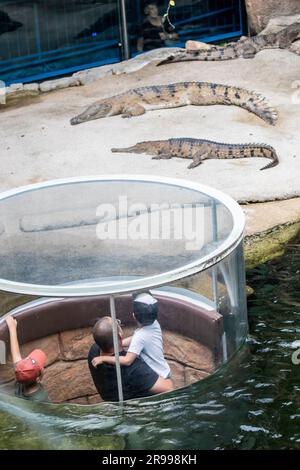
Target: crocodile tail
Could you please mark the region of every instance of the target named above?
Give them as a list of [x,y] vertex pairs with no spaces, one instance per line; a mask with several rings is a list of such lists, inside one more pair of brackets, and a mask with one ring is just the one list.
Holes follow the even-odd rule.
[[267,145],[263,147],[264,158],[268,158],[272,160],[266,165],[260,169],[261,171],[267,169],[277,166],[279,163],[279,159],[277,154],[274,148],[270,146]]
[[180,52],[181,53],[174,54],[169,56],[165,59],[158,63],[157,66],[160,66],[172,63],[182,62],[189,61],[193,61],[200,60],[194,53]]
[[275,125],[278,119],[278,114],[276,110],[270,106],[266,99],[260,94],[252,92],[246,91],[245,95],[245,90],[237,88],[234,99],[238,100],[235,104],[255,114],[266,122],[272,125]]
[[172,63],[190,61],[216,61],[229,60],[237,58],[240,56],[240,48],[236,45],[229,45],[231,46],[219,47],[213,47],[209,49],[202,49],[194,51],[189,51],[189,52],[185,50],[171,55],[157,64],[157,66],[165,65]]

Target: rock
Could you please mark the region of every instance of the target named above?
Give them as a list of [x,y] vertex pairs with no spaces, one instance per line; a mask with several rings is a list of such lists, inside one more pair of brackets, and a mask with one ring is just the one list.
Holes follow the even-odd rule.
[[[82,328],[84,329],[79,329],[67,331],[60,334],[61,352],[61,356],[64,361],[75,361],[81,359],[87,359],[88,353],[90,348],[94,341],[91,332],[91,328]],[[124,338],[132,335],[134,331],[134,327],[124,327],[123,332]]]
[[102,78],[106,76],[114,74],[113,73],[113,65],[107,65],[105,66],[97,67],[77,72],[73,74],[73,77],[79,80],[81,85],[86,85]]
[[260,33],[260,34],[264,34],[277,33],[278,32],[287,26],[288,26],[296,22],[300,22],[300,14],[296,15],[286,16],[278,16],[270,19],[266,27]]
[[91,333],[91,328],[83,328],[85,329],[67,331],[60,334],[61,351],[61,355],[63,360],[70,361],[75,361],[79,359],[87,359],[89,350],[93,343],[93,339]]
[[209,375],[211,375],[206,372],[197,370],[190,368],[185,368],[185,380],[186,384],[191,384],[199,381],[209,376]]
[[26,84],[24,85],[20,83],[16,84],[13,84],[6,88],[5,90],[7,101],[10,101],[24,98],[37,96],[39,93],[39,85],[36,83],[30,84]]
[[39,84],[37,83],[31,83],[29,84],[25,84],[23,88],[26,91],[30,91],[32,92],[39,93]]
[[86,397],[79,397],[81,398],[77,398],[69,400],[66,402],[69,403],[83,405],[88,405],[88,398]]
[[255,292],[255,291],[251,286],[247,285],[246,286],[246,296],[248,297],[252,296]]
[[24,87],[25,86],[21,83],[17,83],[13,84],[8,87],[7,86],[6,93],[9,94],[13,93],[17,91],[19,91],[17,92],[23,91]]
[[193,367],[207,372],[211,372],[215,369],[212,351],[206,347],[196,342],[180,335],[169,332],[165,332],[163,336],[164,340],[164,346],[166,359],[178,362],[187,367]]
[[87,360],[81,360],[83,361],[69,362],[59,362],[47,368],[43,379],[43,383],[50,397],[53,402],[59,403],[74,399],[96,394],[96,390],[89,371]]
[[281,226],[274,227],[271,231],[262,232],[262,233],[245,238],[245,251],[246,269],[252,269],[257,266],[278,257],[283,256],[285,248],[289,243],[293,242],[299,234],[300,228],[300,222],[287,224]]
[[15,391],[15,380],[13,380],[5,384],[1,384],[1,381],[0,384],[0,392],[5,393],[10,395],[14,395]]
[[14,371],[11,363],[6,365],[0,365],[0,385],[8,383],[12,381],[14,381],[15,377]]
[[141,69],[147,65],[154,61],[158,61],[162,60],[166,58],[171,54],[175,53],[180,50],[182,51],[182,49],[176,48],[161,48],[152,50],[139,55],[129,60],[125,61],[115,64],[111,64],[106,66],[102,66],[77,72],[73,74],[73,77],[77,79],[81,85],[85,85],[96,81],[106,76],[113,75],[117,75],[135,72]]
[[73,77],[66,77],[54,80],[49,80],[44,82],[40,84],[40,91],[43,92],[49,92],[55,90],[62,89],[75,86],[79,86],[81,85],[80,80],[75,76],[71,76]]
[[250,27],[253,33],[256,34],[263,30],[266,26],[271,18],[282,15],[294,15],[299,14],[299,0],[283,0],[279,1],[275,0],[246,0],[246,6],[249,19]]
[[175,388],[180,388],[185,386],[186,385],[185,380],[185,370],[184,366],[174,361],[168,361],[169,367],[170,365],[172,375],[172,379],[174,383]]
[[300,40],[299,40],[295,42],[290,46],[289,51],[290,49],[290,51],[295,53],[299,55],[300,55]]
[[195,51],[205,49],[211,49],[212,47],[212,45],[198,41],[188,40],[185,45],[186,50],[189,51]]
[[22,357],[26,357],[35,349],[40,349],[44,351],[47,357],[46,367],[50,366],[59,359],[60,354],[59,339],[58,335],[52,335],[47,337],[27,343],[21,347],[21,351]]
[[103,401],[99,394],[95,394],[97,395],[88,396],[87,399],[89,405],[93,405],[95,404],[102,403]]

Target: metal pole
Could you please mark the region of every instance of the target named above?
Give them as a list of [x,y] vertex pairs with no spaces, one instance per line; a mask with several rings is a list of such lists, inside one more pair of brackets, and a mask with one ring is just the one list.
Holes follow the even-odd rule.
[[[219,292],[218,292],[217,267],[213,265],[212,272],[213,289],[215,308],[217,312],[218,310]],[[212,207],[212,234],[213,242],[216,242],[218,239],[217,215],[216,208],[216,203],[214,200]]]
[[123,402],[123,394],[122,383],[121,372],[119,356],[119,350],[118,331],[117,327],[116,314],[115,301],[114,296],[110,296],[110,310],[112,321],[113,337],[114,349],[116,361],[116,370],[117,378],[118,390],[119,402]]
[[122,31],[122,51],[123,59],[127,61],[130,57],[129,44],[128,32],[127,25],[126,8],[126,4],[125,0],[120,0],[120,11],[121,15]]

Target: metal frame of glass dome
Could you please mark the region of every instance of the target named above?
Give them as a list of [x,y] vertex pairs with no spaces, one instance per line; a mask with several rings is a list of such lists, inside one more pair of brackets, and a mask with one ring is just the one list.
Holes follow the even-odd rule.
[[[179,179],[166,178],[153,176],[110,175],[108,176],[61,179],[22,187],[4,192],[0,196],[0,207],[3,200],[28,192],[37,191],[41,189],[82,183],[109,182],[122,182],[157,183],[163,185],[173,186],[182,189],[189,189],[205,195],[218,202],[228,209],[233,219],[233,227],[228,237],[222,242],[220,246],[205,256],[201,257],[193,262],[172,270],[155,275],[129,280],[124,280],[101,282],[81,282],[55,286],[30,284],[0,279],[0,290],[30,295],[56,298],[73,297],[86,297],[100,295],[110,295],[110,312],[112,319],[113,338],[116,357],[116,367],[119,398],[119,402],[123,401],[121,373],[118,350],[118,338],[115,301],[115,294],[126,294],[155,288],[168,285],[173,282],[207,270],[212,267],[212,280],[214,303],[217,311],[218,299],[218,287],[217,274],[214,267],[231,254],[242,243],[245,225],[245,216],[239,205],[230,197],[214,189],[204,185]],[[214,202],[212,213],[212,222],[213,238],[217,234],[217,227],[216,205]],[[5,314],[0,320],[5,320]],[[23,309],[19,306],[18,311]]]

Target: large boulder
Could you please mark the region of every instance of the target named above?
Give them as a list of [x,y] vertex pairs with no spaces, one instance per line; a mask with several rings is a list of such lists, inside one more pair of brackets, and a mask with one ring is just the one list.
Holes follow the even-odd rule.
[[267,25],[270,19],[276,17],[283,15],[293,15],[300,14],[300,4],[299,0],[280,0],[282,1],[274,0],[246,0],[246,4],[249,21],[252,34],[257,34],[263,30]]
[[[268,21],[268,23],[264,29],[259,33],[261,34],[265,34],[276,33],[280,31],[284,28],[294,23],[299,22],[300,24],[300,12],[299,14],[293,15],[289,15],[279,16],[272,18]],[[300,6],[299,4],[299,8],[300,10]],[[299,33],[299,37],[300,39],[300,35]]]

